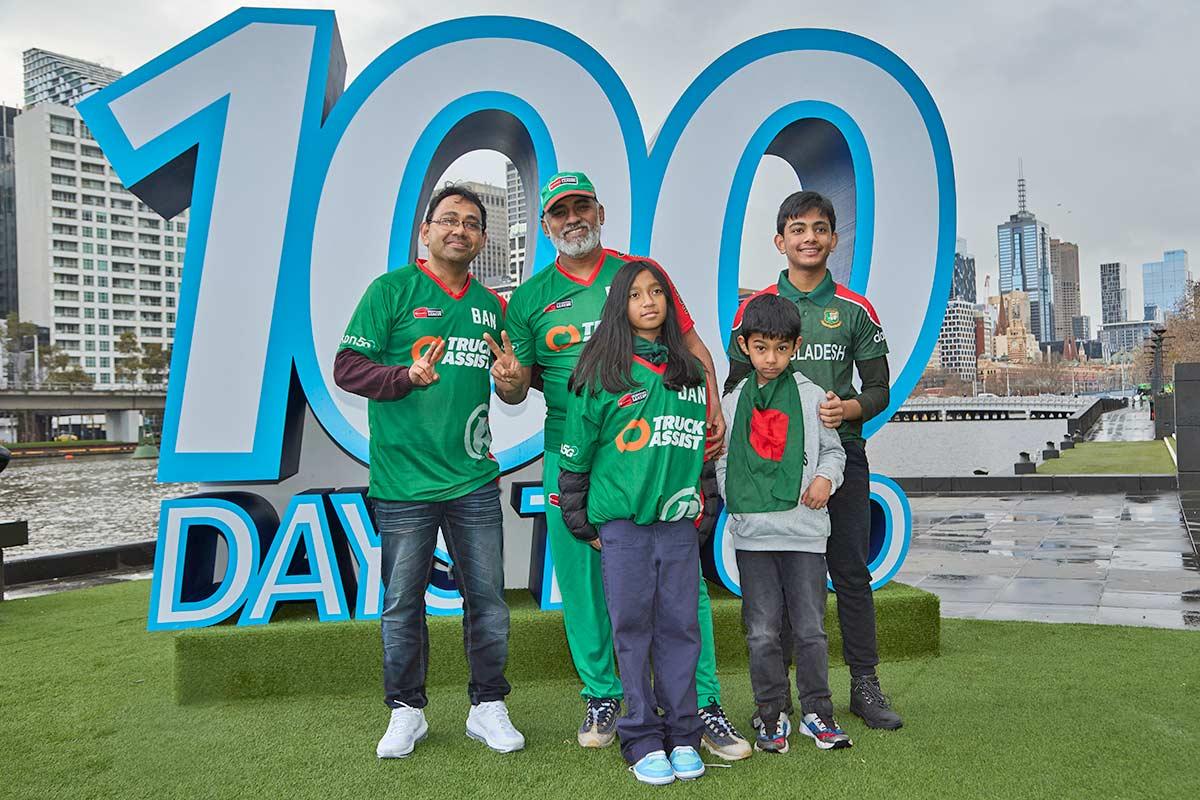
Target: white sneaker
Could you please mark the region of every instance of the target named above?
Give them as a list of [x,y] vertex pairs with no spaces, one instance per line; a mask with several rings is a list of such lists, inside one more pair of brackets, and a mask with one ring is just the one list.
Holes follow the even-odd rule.
[[402,705],[392,710],[387,730],[377,745],[377,757],[382,758],[404,758],[413,752],[416,742],[423,740],[428,733],[428,726],[422,709]]
[[503,753],[511,752],[523,749],[525,745],[525,738],[511,723],[506,705],[502,700],[478,703],[472,706],[466,722],[466,732],[470,738],[483,742],[492,750]]

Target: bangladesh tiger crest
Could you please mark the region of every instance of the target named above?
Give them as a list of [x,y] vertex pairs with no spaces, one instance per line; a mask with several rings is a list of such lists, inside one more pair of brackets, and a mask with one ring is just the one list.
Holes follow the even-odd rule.
[[840,311],[835,308],[826,308],[823,312],[821,323],[824,327],[831,328],[837,328],[841,326]]

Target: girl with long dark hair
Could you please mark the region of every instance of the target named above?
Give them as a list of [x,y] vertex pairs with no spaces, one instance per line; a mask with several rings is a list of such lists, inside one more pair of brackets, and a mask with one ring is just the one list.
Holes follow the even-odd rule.
[[684,346],[669,279],[653,261],[632,261],[615,274],[599,325],[585,346],[570,382],[559,481],[559,505],[570,533],[600,549],[604,588],[625,695],[626,713],[616,724],[623,754],[639,781],[656,784],[701,777],[705,768],[697,752],[701,736],[695,676],[701,645],[698,619],[699,541],[697,522],[705,505],[700,488],[705,446],[707,401],[703,368]]

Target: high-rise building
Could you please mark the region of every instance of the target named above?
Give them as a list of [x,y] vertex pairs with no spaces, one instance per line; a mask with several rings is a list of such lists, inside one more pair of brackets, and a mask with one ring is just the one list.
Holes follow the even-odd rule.
[[506,190],[509,256],[510,260],[510,273],[515,276],[515,281],[519,283],[523,275],[525,263],[528,224],[528,215],[524,190],[517,167],[510,161],[506,161]]
[[1040,342],[1052,341],[1054,336],[1054,291],[1050,265],[1050,239],[1046,225],[1027,209],[1025,181],[1022,174],[1018,180],[1018,212],[997,227],[999,264],[999,287],[1002,295],[1014,291],[1026,292],[1030,302],[1029,332]]
[[43,103],[25,110],[15,120],[18,271],[18,309],[22,319],[49,327],[50,343],[60,348],[102,388],[118,383],[115,346],[125,332],[133,334],[140,344],[172,348],[186,241],[188,212],[166,221],[133,196],[121,183],[74,107]]
[[938,341],[938,350],[941,369],[952,372],[965,381],[972,381],[976,380],[977,366],[976,320],[978,315],[974,303],[958,299],[953,299],[948,302]]
[[1071,318],[1071,338],[1076,341],[1089,341],[1091,338],[1091,324],[1089,315],[1076,315]]
[[1072,318],[1080,314],[1081,308],[1078,245],[1052,238],[1050,242],[1050,255],[1054,297],[1054,340],[1064,341],[1072,336]]
[[967,253],[967,244],[965,239],[959,237],[956,241],[956,249],[950,296],[951,300],[964,300],[970,303],[976,303],[976,266],[974,256]]
[[1188,284],[1193,280],[1188,263],[1188,255],[1186,250],[1172,250],[1164,252],[1162,261],[1143,264],[1143,288],[1144,302],[1147,306],[1155,304],[1164,316],[1176,313],[1186,293]]
[[1131,358],[1142,349],[1144,341],[1149,338],[1156,323],[1152,321],[1142,320],[1120,321],[1102,325],[1099,334],[1104,360],[1111,360],[1118,357]]
[[15,175],[15,147],[13,125],[20,110],[0,104],[0,318],[17,309],[17,241]]
[[508,217],[505,189],[491,184],[469,181],[463,181],[462,185],[477,193],[483,201],[487,213],[489,232],[486,244],[471,266],[472,273],[488,287],[496,289],[509,288],[512,281],[510,273],[509,244],[506,230]]
[[122,73],[99,64],[35,48],[23,52],[25,105],[29,107],[44,103],[72,106],[121,77]]
[[1129,305],[1127,267],[1124,263],[1114,262],[1100,265],[1100,282],[1101,294],[1102,326],[1127,321],[1129,317]]

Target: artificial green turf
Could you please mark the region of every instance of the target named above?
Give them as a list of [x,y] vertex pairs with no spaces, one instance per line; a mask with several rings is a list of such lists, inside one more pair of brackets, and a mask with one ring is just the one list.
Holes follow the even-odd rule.
[[1059,458],[1045,461],[1036,467],[1039,474],[1077,475],[1096,474],[1174,474],[1176,469],[1168,451],[1162,440],[1128,442],[1084,442],[1076,444],[1074,448],[1062,451]]
[[[430,736],[409,760],[377,761],[373,749],[388,720],[377,683],[352,697],[300,697],[179,707],[172,699],[172,636],[144,632],[147,583],[110,586],[0,604],[0,796],[6,798],[306,798],[645,797],[650,792],[682,792],[716,798],[766,797],[875,798],[1194,798],[1200,793],[1194,750],[1200,738],[1200,636],[1194,632],[1077,625],[943,620],[942,657],[885,664],[880,674],[907,724],[897,733],[870,731],[846,711],[847,670],[830,670],[839,719],[856,742],[852,750],[819,752],[797,734],[787,756],[760,755],[727,769],[712,769],[701,781],[659,790],[634,784],[615,749],[585,752],[573,742],[581,710],[575,681],[522,681],[509,698],[513,718],[527,736],[527,750],[501,757],[463,734],[467,703],[464,687],[438,687],[430,691]],[[747,673],[723,669],[724,705],[743,727],[753,707]]]
[[[323,623],[313,621],[315,610],[309,602],[298,606],[306,613],[297,618],[292,608],[288,619],[265,626],[240,627],[229,625],[186,631],[175,635],[175,687],[177,700],[184,703],[306,694],[335,695],[353,693],[377,682],[383,664],[378,621]],[[575,678],[559,613],[538,611],[528,591],[508,591],[511,614],[510,657],[507,673],[511,682]],[[875,593],[880,655],[890,661],[937,655],[939,640],[939,604],[936,595],[893,582]],[[469,672],[462,648],[461,617],[430,617],[430,685],[463,685]],[[709,584],[713,610],[715,647],[723,666],[742,669],[748,664],[738,598]],[[836,598],[830,598],[826,619],[832,662],[841,664],[841,641],[836,615]]]

